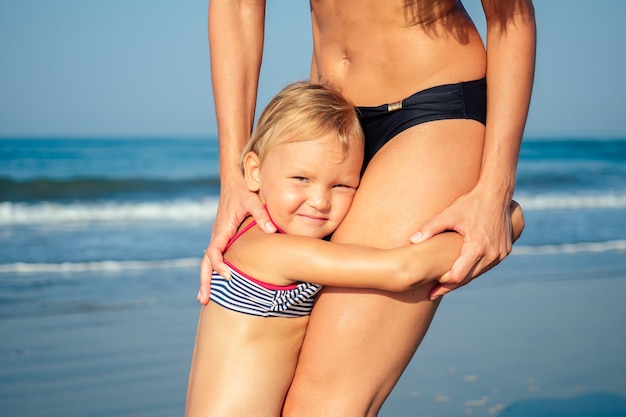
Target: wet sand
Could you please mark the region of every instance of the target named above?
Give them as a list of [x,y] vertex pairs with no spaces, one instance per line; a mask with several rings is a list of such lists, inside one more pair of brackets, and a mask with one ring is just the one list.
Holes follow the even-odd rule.
[[[438,416],[580,416],[584,415],[626,417],[626,307],[623,303],[626,285],[624,253],[616,251],[600,255],[584,254],[568,260],[546,257],[512,257],[486,276],[445,298],[427,337],[382,410],[381,417]],[[0,289],[0,416],[83,416],[179,416],[183,414],[187,379],[199,306],[195,300],[198,273],[194,267],[128,272],[53,274],[24,286],[21,296],[14,286],[10,297]],[[15,282],[35,279],[25,275],[10,278]]]

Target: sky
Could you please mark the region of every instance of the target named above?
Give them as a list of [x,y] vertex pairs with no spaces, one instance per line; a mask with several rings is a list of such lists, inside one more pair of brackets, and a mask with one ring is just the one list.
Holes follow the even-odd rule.
[[[207,27],[208,0],[0,0],[0,137],[216,137],[217,132],[210,79]],[[624,106],[626,99],[626,24],[626,1],[620,0],[535,0],[538,40],[535,85],[525,137],[626,137],[626,118]],[[311,53],[311,36],[309,6],[307,0],[267,0],[265,51],[257,103],[259,109],[288,82],[307,78]],[[464,5],[484,35],[484,18],[479,0],[465,0]]]

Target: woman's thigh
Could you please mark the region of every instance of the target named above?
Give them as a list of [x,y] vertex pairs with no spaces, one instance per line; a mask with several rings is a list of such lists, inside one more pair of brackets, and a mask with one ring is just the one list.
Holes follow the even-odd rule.
[[[428,292],[432,286],[424,286],[405,293],[388,293],[380,291],[333,288],[325,287],[313,311],[293,383],[287,398],[284,412],[286,416],[326,415],[330,416],[375,415],[410,360],[427,331],[438,304],[428,300]],[[474,186],[479,174],[485,127],[473,121],[452,120],[434,122],[416,126],[400,134],[380,150],[368,167],[349,213],[333,238],[336,242],[351,242],[385,248],[409,245],[409,237],[425,222]],[[381,276],[380,280],[393,278]]]

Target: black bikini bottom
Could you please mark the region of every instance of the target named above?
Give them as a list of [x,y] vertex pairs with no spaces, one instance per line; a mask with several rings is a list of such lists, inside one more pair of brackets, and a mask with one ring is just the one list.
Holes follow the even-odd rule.
[[361,123],[365,136],[365,155],[363,171],[379,149],[394,137],[403,131],[413,126],[430,121],[449,119],[472,119],[484,124],[486,123],[486,81],[484,78],[479,80],[442,85],[422,90],[399,102],[373,107],[357,107]]

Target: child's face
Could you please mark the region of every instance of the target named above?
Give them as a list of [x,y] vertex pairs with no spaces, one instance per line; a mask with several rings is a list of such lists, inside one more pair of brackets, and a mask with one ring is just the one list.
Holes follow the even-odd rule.
[[267,154],[261,166],[257,165],[256,176],[260,198],[265,203],[274,222],[286,233],[319,238],[325,237],[335,231],[347,213],[360,180],[359,176],[363,158],[363,151],[358,147],[350,150],[349,155],[344,155],[340,146],[329,135],[318,139],[295,142],[281,143]]

